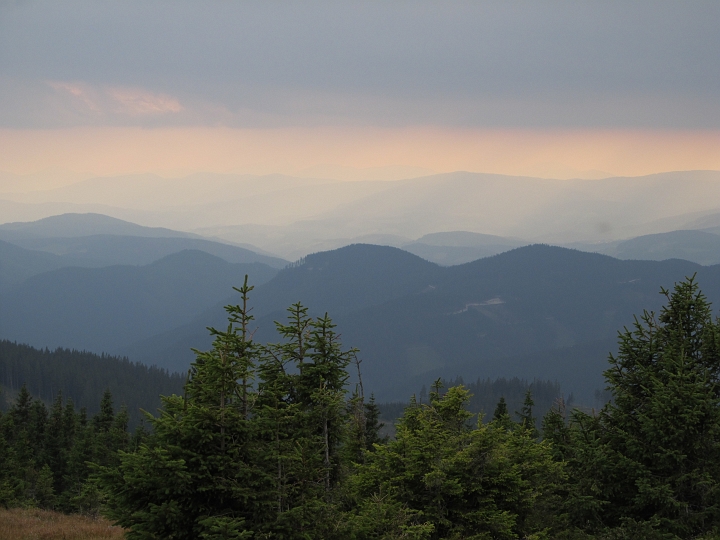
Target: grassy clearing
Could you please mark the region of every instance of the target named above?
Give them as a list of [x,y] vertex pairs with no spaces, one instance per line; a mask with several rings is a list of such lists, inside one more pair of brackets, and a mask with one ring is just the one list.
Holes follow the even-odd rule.
[[0,540],[93,540],[120,539],[124,538],[122,528],[112,526],[107,520],[101,518],[95,519],[77,515],[67,515],[55,512],[35,509],[12,509],[8,510],[0,509]]

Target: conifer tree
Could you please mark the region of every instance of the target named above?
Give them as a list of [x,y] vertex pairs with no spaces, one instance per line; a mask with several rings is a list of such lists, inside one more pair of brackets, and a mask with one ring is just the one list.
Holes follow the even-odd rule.
[[506,402],[504,397],[501,397],[498,402],[493,415],[493,420],[502,420],[505,416],[509,415]]
[[[269,526],[271,534],[322,537],[330,534],[324,527],[334,521],[333,491],[344,473],[343,458],[359,452],[344,445],[348,438],[348,407],[358,406],[359,400],[346,405],[344,390],[348,375],[346,369],[355,354],[354,350],[343,350],[333,324],[327,314],[316,319],[311,318],[306,307],[297,302],[288,308],[287,323],[276,323],[277,331],[285,341],[264,347],[258,371],[260,396],[258,400],[257,422],[262,426],[267,448],[272,450],[266,463],[268,473],[275,476],[276,518]],[[363,438],[364,424],[355,435]]]
[[164,408],[159,418],[148,417],[155,430],[150,444],[142,443],[135,453],[120,453],[120,466],[103,468],[100,483],[108,494],[107,514],[129,530],[127,538],[174,538],[181,539],[210,538],[246,538],[253,534],[254,523],[267,514],[266,507],[272,503],[270,484],[259,464],[261,451],[255,443],[253,413],[256,395],[251,387],[255,350],[247,325],[252,319],[247,306],[248,293],[252,290],[246,281],[240,290],[241,306],[228,306],[229,323],[226,331],[209,329],[215,338],[211,351],[197,353],[186,388],[186,395],[163,398]]
[[545,526],[533,518],[537,502],[550,491],[561,467],[552,463],[549,444],[531,440],[526,430],[508,430],[501,426],[485,425],[479,422],[474,428],[467,423],[472,415],[465,409],[470,396],[464,387],[452,387],[442,396],[437,382],[429,396],[429,405],[418,404],[413,397],[398,425],[396,439],[376,449],[351,480],[358,503],[348,520],[357,539],[386,538],[488,538],[507,539],[524,538],[542,531]]
[[512,420],[508,411],[507,404],[505,398],[501,396],[493,414],[492,424],[497,427],[501,427],[504,429],[509,430],[513,429],[516,425]]
[[521,411],[516,413],[519,418],[519,425],[523,428],[529,430],[530,434],[532,438],[537,438],[538,432],[536,425],[536,420],[533,414],[533,408],[535,404],[532,398],[532,393],[529,388],[526,393]]
[[382,436],[381,431],[385,424],[380,421],[380,410],[375,400],[374,394],[371,394],[370,400],[365,406],[365,437],[366,449],[369,451],[373,451],[376,444],[383,444],[387,442],[388,438],[387,436]]
[[61,493],[64,489],[64,477],[66,473],[67,451],[68,444],[66,440],[68,436],[65,427],[62,394],[59,393],[53,404],[50,413],[45,433],[44,450],[43,460],[49,467],[52,472],[53,478],[53,488],[55,493]]
[[[668,302],[657,315],[647,312],[621,333],[618,356],[610,356],[610,368],[604,373],[614,399],[595,417],[577,412],[573,416],[576,432],[575,441],[573,477],[593,479],[580,494],[583,498],[597,501],[590,506],[599,525],[623,528],[636,536],[671,535],[687,538],[705,534],[720,527],[720,327],[712,318],[710,306],[693,277],[677,284],[673,292],[661,290]],[[594,517],[588,513],[582,520],[592,522]]]

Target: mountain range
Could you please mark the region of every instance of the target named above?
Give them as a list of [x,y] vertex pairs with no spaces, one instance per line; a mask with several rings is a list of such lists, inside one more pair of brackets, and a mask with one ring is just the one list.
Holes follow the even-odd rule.
[[[720,226],[720,171],[678,171],[631,178],[620,177],[591,180],[560,180],[463,172],[444,173],[393,181],[359,180],[342,182],[325,178],[300,178],[278,175],[267,176],[200,174],[171,179],[148,175],[92,179],[52,190],[0,191],[0,214],[8,221],[25,221],[62,213],[100,213],[152,227],[163,227],[255,246],[289,261],[315,251],[324,251],[355,243],[411,244],[424,235],[459,230],[521,240],[528,244],[540,242],[558,244],[581,242],[589,244],[615,242],[643,235],[690,229],[702,230]],[[438,262],[455,263],[472,255],[453,258],[451,249],[438,256]],[[422,247],[408,249],[426,254],[434,252]],[[485,256],[493,250],[475,252]]]
[[[544,245],[528,246],[463,265],[443,268],[394,248],[364,245],[355,245],[306,257],[300,264],[281,271],[275,278],[257,288],[252,298],[258,329],[256,336],[261,341],[274,340],[273,321],[284,318],[283,308],[301,300],[315,315],[328,311],[337,323],[346,344],[361,348],[364,380],[383,400],[400,399],[437,377],[521,377],[559,380],[565,391],[582,395],[587,403],[604,385],[601,375],[609,353],[615,349],[617,333],[644,309],[658,310],[663,302],[659,290],[696,273],[701,286],[711,300],[720,301],[720,266],[705,267],[686,261],[623,261],[606,256]],[[130,346],[124,350],[134,358],[179,370],[192,358],[186,352],[190,343],[210,345],[203,326],[222,324],[223,316],[220,304],[185,326]]]
[[[719,236],[707,231],[677,231],[640,237],[621,242],[586,245],[585,249],[605,250],[613,256],[554,246],[527,243],[521,239],[461,231],[429,234],[409,243],[402,237],[383,237],[404,247],[358,244],[305,256],[293,264],[250,249],[179,232],[145,228],[101,215],[65,215],[29,224],[0,225],[0,277],[0,338],[51,348],[59,346],[113,354],[183,372],[193,359],[191,348],[207,348],[210,343],[206,327],[225,325],[224,306],[239,299],[232,289],[248,274],[256,287],[251,296],[257,341],[277,341],[273,326],[290,304],[301,301],[316,315],[328,312],[336,322],[346,345],[360,347],[364,381],[382,401],[402,400],[436,378],[518,377],[558,380],[564,391],[592,404],[596,390],[603,390],[602,372],[609,352],[615,349],[617,332],[644,309],[658,309],[663,302],[659,290],[696,273],[701,286],[711,301],[720,302]],[[694,258],[709,267],[686,260],[620,260],[668,257]],[[462,264],[452,263],[480,254],[481,258]]]

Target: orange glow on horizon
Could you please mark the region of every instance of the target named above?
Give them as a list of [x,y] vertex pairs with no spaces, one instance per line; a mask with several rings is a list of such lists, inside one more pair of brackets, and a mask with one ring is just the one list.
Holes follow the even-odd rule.
[[477,130],[422,128],[390,129],[320,128],[246,129],[214,128],[162,128],[154,129],[105,127],[46,130],[0,129],[0,171],[23,175],[55,170],[98,176],[152,172],[166,176],[178,176],[198,171],[261,174],[279,173],[292,174],[321,164],[361,168],[393,166],[422,167],[438,172],[469,171],[558,178],[642,175],[673,170],[720,169],[720,131],[524,130],[495,129]]

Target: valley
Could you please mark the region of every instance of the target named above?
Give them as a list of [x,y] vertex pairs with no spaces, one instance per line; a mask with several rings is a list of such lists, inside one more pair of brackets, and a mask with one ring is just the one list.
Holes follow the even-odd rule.
[[398,247],[361,243],[310,254],[291,264],[251,245],[241,246],[177,231],[146,227],[95,214],[68,214],[34,222],[0,225],[0,338],[44,348],[64,347],[122,356],[174,372],[185,372],[194,358],[191,348],[204,349],[211,345],[205,327],[223,325],[224,306],[238,300],[232,290],[247,274],[255,288],[251,296],[256,338],[261,341],[273,339],[275,321],[283,321],[285,307],[300,300],[315,316],[328,312],[338,326],[344,343],[361,349],[364,382],[382,402],[403,401],[437,378],[517,378],[557,381],[563,392],[586,406],[598,406],[608,354],[616,350],[618,330],[632,323],[634,314],[661,306],[660,290],[694,274],[711,302],[720,303],[720,266],[716,266],[720,237],[708,231],[681,231],[653,234],[615,243],[578,245],[576,249],[524,242],[518,239],[466,232],[433,233]]

